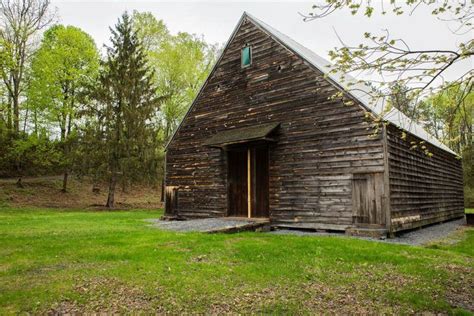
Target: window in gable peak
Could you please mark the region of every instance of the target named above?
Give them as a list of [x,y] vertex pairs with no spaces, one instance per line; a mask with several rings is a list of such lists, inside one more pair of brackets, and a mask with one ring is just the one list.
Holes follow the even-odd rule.
[[242,48],[241,53],[241,64],[242,68],[245,68],[250,66],[252,62],[252,51],[250,46],[246,46]]

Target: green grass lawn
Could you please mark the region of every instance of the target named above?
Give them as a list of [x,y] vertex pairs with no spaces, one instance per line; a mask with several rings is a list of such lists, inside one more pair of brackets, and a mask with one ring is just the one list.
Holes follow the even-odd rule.
[[0,314],[60,312],[79,313],[99,311],[107,312],[232,313],[310,314],[317,313],[410,313],[427,311],[432,312],[467,314],[473,309],[474,229],[465,228],[457,233],[455,239],[426,247],[415,247],[374,242],[341,237],[308,237],[254,233],[224,234],[176,233],[161,231],[149,226],[145,219],[160,217],[161,212],[147,211],[96,212],[43,209],[20,209],[2,208],[0,212]]
[[465,211],[466,214],[474,214],[474,208],[466,208]]

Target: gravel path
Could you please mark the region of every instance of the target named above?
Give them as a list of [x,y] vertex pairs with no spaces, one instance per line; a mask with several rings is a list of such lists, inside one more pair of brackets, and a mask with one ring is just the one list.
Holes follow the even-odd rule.
[[333,233],[324,233],[303,231],[291,230],[279,230],[268,232],[272,234],[288,234],[302,236],[336,236],[348,238],[357,238],[367,240],[371,240],[383,242],[403,244],[414,245],[422,245],[436,240],[445,238],[452,234],[456,229],[465,224],[465,218],[447,222],[430,226],[400,234],[400,235],[394,238],[386,239],[378,239],[362,237],[348,237],[343,234]]
[[204,232],[217,231],[234,228],[234,229],[243,228],[248,225],[254,224],[256,221],[241,220],[237,220],[218,218],[210,218],[206,219],[199,219],[183,221],[164,221],[157,219],[149,220],[153,226],[161,229],[180,232]]
[[[307,236],[335,236],[343,238],[356,238],[375,241],[393,243],[413,245],[422,245],[436,240],[445,238],[452,234],[456,229],[465,224],[465,218],[430,226],[401,234],[394,238],[386,239],[379,239],[355,236],[351,237],[347,236],[342,233],[330,233],[280,229],[268,232],[269,234]],[[180,232],[204,232],[219,231],[227,229],[241,229],[249,225],[255,224],[255,222],[243,219],[236,220],[225,218],[210,218],[206,219],[201,219],[182,221],[165,221],[157,219],[152,219],[148,220],[153,226],[164,230]]]

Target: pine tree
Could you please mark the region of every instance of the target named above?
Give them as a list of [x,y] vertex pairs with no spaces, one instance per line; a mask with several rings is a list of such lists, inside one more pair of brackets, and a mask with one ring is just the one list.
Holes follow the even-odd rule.
[[105,141],[108,153],[108,168],[110,173],[108,198],[106,206],[110,208],[114,207],[115,190],[119,175],[123,174],[127,165],[132,161],[138,164],[144,160],[150,149],[148,145],[154,137],[151,122],[151,118],[158,105],[152,81],[153,72],[148,68],[145,54],[142,44],[133,30],[130,16],[125,12],[112,31],[111,42],[111,47],[107,47],[107,58],[103,65],[100,77],[99,99],[104,105]]

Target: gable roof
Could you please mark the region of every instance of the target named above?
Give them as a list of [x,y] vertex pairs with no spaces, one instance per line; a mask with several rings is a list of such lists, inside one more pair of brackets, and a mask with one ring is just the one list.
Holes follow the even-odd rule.
[[457,156],[457,154],[448,147],[442,143],[414,121],[397,109],[393,107],[388,111],[384,111],[384,101],[381,97],[374,100],[371,89],[367,84],[361,83],[351,76],[340,72],[331,72],[332,64],[328,61],[302,45],[260,20],[254,17],[245,11],[242,16],[227,42],[211,72],[201,88],[185,116],[167,144],[165,150],[174,138],[181,126],[185,118],[191,110],[206,84],[209,79],[212,75],[229,45],[245,18],[249,20],[266,33],[295,54],[299,56],[328,77],[331,82],[360,102],[367,110],[400,128],[428,142],[437,147]]

